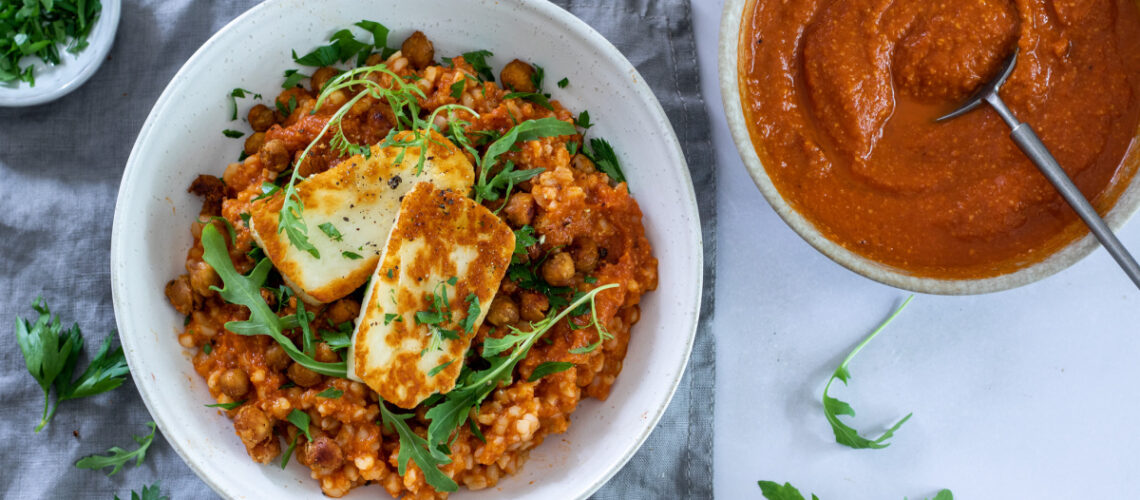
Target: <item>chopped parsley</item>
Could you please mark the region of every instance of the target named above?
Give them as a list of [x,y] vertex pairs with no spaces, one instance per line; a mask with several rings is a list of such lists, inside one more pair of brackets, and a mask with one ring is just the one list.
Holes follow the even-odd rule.
[[89,46],[88,37],[101,12],[102,6],[99,0],[72,2],[46,0],[32,1],[28,0],[23,2],[7,1],[0,3],[0,59],[0,82],[21,81],[35,87],[35,70],[32,64],[20,68],[19,62],[25,57],[37,57],[50,66],[62,63],[60,48],[77,55]]
[[239,131],[230,129],[226,129],[222,131],[224,135],[229,138],[239,138],[245,135],[244,132]]
[[569,79],[564,77],[560,80],[557,83],[558,88],[566,88],[569,84]]
[[363,256],[354,252],[348,251],[342,251],[341,254],[344,257],[353,260],[358,260],[363,258]]
[[316,395],[319,397],[329,399],[335,399],[339,398],[344,394],[343,391],[338,389],[334,387],[328,387]]
[[221,403],[205,405],[206,407],[215,408],[221,408],[228,411],[236,408],[240,406],[246,402],[245,400],[241,400],[228,403]]
[[465,61],[469,63],[476,72],[481,80],[489,82],[494,82],[495,80],[493,72],[490,66],[486,61],[487,57],[493,56],[492,52],[485,50],[478,50],[461,54]]

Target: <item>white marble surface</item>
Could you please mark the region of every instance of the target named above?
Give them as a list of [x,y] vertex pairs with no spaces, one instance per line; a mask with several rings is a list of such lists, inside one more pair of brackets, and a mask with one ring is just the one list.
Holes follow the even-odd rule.
[[[835,443],[819,402],[823,384],[848,351],[909,294],[852,274],[812,249],[779,219],[758,192],[741,163],[726,127],[715,73],[721,0],[693,0],[702,81],[719,162],[717,308],[714,329],[717,340],[715,483],[718,498],[761,498],[756,480],[787,481],[826,500],[927,498],[945,486],[959,498],[1134,498],[1140,491],[1140,432],[1134,424],[1140,405],[1135,389],[1140,373],[1140,295],[1102,248],[1061,274],[1016,290],[975,297],[917,296],[908,309],[851,364],[852,386],[832,392],[856,408],[855,428],[876,434],[909,411],[915,413],[885,450],[853,450]],[[1140,253],[1140,222],[1134,220],[1119,235],[1128,247]]]

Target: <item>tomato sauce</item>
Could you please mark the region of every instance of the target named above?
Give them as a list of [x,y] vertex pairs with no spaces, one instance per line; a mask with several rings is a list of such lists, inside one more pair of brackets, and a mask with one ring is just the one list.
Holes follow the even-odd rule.
[[1084,194],[1102,214],[1111,208],[1140,162],[1134,142],[1140,117],[1140,11],[1135,0],[967,0],[950,2],[931,0],[754,0],[745,7],[739,43],[740,92],[753,143],[779,193],[828,238],[858,254],[917,276],[957,279],[989,277],[1011,272],[1047,257],[1086,232],[1083,224],[1009,137],[1009,127],[990,109],[981,109],[945,123],[933,119],[953,109],[996,73],[1004,58],[1017,47],[1020,61],[1000,93],[1019,120],[1031,124]]

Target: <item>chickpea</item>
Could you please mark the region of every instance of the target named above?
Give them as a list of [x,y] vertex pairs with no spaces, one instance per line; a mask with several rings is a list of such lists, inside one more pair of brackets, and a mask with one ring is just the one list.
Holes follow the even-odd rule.
[[316,70],[310,78],[310,88],[314,94],[319,94],[325,84],[340,72],[334,67],[325,66]]
[[298,386],[307,388],[320,383],[322,379],[321,375],[306,368],[298,363],[293,363],[288,369],[287,374],[288,378]]
[[501,327],[516,323],[519,319],[519,308],[511,298],[507,296],[499,295],[493,301],[487,313],[486,320],[492,324]]
[[291,162],[291,156],[285,145],[284,141],[275,139],[264,143],[258,154],[263,165],[270,170],[276,172],[280,172],[286,169]]
[[554,286],[566,286],[572,283],[575,271],[575,264],[573,258],[567,252],[559,252],[550,257],[542,266],[542,274],[545,281]]
[[524,320],[531,321],[539,321],[545,318],[546,312],[549,308],[549,301],[546,296],[536,292],[527,291],[522,293],[520,297],[520,315]]
[[532,79],[535,72],[534,68],[530,65],[518,59],[515,59],[506,65],[501,72],[500,77],[504,87],[508,87],[519,92],[534,92],[537,90]]
[[265,143],[265,132],[256,132],[246,137],[244,144],[244,152],[248,155],[253,155],[257,153]]
[[255,132],[264,132],[277,122],[274,111],[265,105],[261,104],[257,104],[250,109],[246,118]]
[[191,288],[199,295],[204,296],[209,296],[214,293],[210,286],[222,286],[220,278],[212,267],[207,263],[200,260],[186,262],[189,273],[189,280]]
[[327,319],[336,325],[355,319],[359,314],[361,306],[360,303],[352,299],[341,299],[330,306],[327,310]]
[[318,474],[327,475],[341,468],[344,463],[344,455],[339,445],[332,439],[326,436],[320,436],[305,445],[303,451],[305,462]]
[[339,357],[331,347],[326,342],[319,342],[315,349],[315,354],[314,358],[318,361],[328,363],[334,363],[339,361]]
[[413,68],[419,70],[424,68],[431,64],[434,58],[434,47],[432,42],[420,31],[416,31],[402,43],[401,50],[402,54],[407,57]]
[[269,368],[275,371],[285,370],[288,366],[291,360],[291,359],[283,348],[274,342],[266,351],[265,356],[266,363]]
[[270,438],[272,434],[272,424],[268,416],[256,407],[251,405],[243,405],[238,410],[233,419],[235,430],[239,437],[247,447],[252,447]]
[[242,370],[238,368],[232,368],[223,372],[219,380],[222,392],[232,398],[238,399],[248,393],[250,382],[248,375]]
[[518,227],[524,226],[530,224],[534,218],[537,207],[531,194],[524,192],[515,192],[508,200],[504,210],[507,218],[511,225]]
[[180,314],[187,315],[193,311],[194,301],[194,296],[188,275],[184,274],[169,282],[165,288],[165,293],[169,301]]
[[591,272],[596,269],[599,257],[597,243],[590,238],[584,237],[575,240],[574,245],[570,250],[573,257],[575,268],[579,271],[585,273]]
[[373,66],[384,62],[384,59],[381,54],[377,53],[373,53],[366,58],[365,65],[368,66]]

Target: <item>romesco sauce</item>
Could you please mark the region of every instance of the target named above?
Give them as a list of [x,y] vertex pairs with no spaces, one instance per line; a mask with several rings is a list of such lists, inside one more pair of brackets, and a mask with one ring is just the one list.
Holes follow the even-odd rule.
[[954,108],[992,76],[1014,47],[1021,49],[1018,64],[1000,94],[1020,120],[1031,124],[1084,194],[1102,214],[1111,208],[1136,169],[1140,154],[1133,145],[1140,116],[1140,11],[1135,0],[796,0],[752,0],[745,8],[739,42],[740,91],[751,138],[768,174],[783,197],[827,237],[857,254],[919,276],[956,279],[988,277],[1011,272],[1047,257],[1088,230],[1008,136],[1008,126],[988,107],[944,123],[933,120]]

